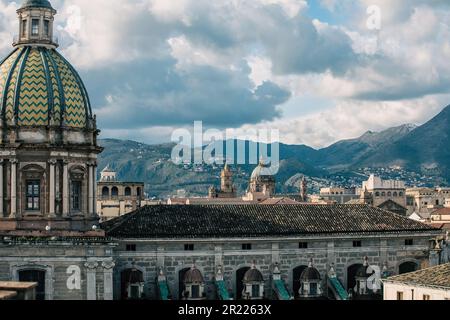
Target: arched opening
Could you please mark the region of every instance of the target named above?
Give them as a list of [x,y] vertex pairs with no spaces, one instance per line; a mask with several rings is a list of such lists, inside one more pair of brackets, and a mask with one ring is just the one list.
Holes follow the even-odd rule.
[[119,191],[117,187],[113,187],[111,190],[111,193],[112,197],[116,197],[117,198],[119,194]]
[[178,276],[179,274],[178,280],[179,278],[179,290],[178,295],[179,300],[183,300],[184,299],[183,294],[184,290],[185,292],[185,287],[184,280],[186,273],[191,269],[189,268],[185,268],[181,270],[180,269]]
[[109,188],[105,186],[105,187],[102,188],[102,197],[106,198],[109,197]]
[[19,281],[22,282],[35,282],[38,284],[36,288],[36,300],[45,300],[45,280],[46,272],[41,270],[21,270],[23,271],[19,271]]
[[136,269],[127,269],[121,272],[121,300],[138,300],[143,298],[144,280],[143,273]]
[[124,193],[125,191],[125,196],[129,197],[130,196],[132,195],[131,188],[130,187],[126,187]]
[[142,191],[140,187],[137,187],[136,191],[137,197],[141,197],[141,195]]
[[299,266],[293,269],[293,274],[292,281],[293,281],[292,285],[294,296],[296,299],[298,298],[301,284],[300,281],[300,277],[303,272],[307,267],[307,266],[302,265],[304,266]]
[[349,266],[347,269],[347,291],[350,292],[350,290],[353,294],[355,288],[356,288],[357,283],[356,282],[356,277],[357,271],[364,265],[360,264],[356,264]]
[[401,264],[400,263],[399,270],[399,274],[403,274],[417,271],[418,269],[418,267],[417,263],[409,261],[410,262],[405,262]]
[[244,290],[244,285],[243,280],[245,275],[248,270],[250,270],[250,267],[245,267],[238,269],[236,272],[236,291],[235,296],[236,294],[236,300],[241,300],[242,298],[242,294]]

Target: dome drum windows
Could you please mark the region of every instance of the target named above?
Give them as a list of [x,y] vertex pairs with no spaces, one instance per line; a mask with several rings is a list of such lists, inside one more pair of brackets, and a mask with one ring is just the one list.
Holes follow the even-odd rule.
[[39,216],[43,215],[43,212],[46,212],[46,204],[43,200],[45,199],[46,181],[45,170],[41,166],[35,165],[27,165],[20,170],[21,192],[21,206],[22,210],[20,210],[24,216]]
[[83,196],[86,192],[85,191],[87,188],[86,173],[84,168],[80,166],[76,166],[70,170],[70,174],[69,197],[70,211],[72,215],[83,215],[83,212],[87,211],[87,208],[84,208],[85,204],[85,201],[83,201]]

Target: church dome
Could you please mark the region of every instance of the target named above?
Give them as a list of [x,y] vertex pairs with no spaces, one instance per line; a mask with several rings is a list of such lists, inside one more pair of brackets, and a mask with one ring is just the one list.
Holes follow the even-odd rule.
[[[83,128],[87,127],[92,116],[91,108],[88,95],[84,85],[79,75],[67,60],[53,48],[26,46],[16,48],[5,60],[0,62],[0,96],[1,116],[7,124],[27,127],[44,126],[60,126],[72,128]],[[29,5],[51,5],[46,1],[25,1],[24,6]]]
[[273,177],[274,175],[274,173],[270,163],[267,163],[262,160],[259,163],[259,164],[254,170],[252,173],[251,178],[253,180],[257,180],[262,177]]

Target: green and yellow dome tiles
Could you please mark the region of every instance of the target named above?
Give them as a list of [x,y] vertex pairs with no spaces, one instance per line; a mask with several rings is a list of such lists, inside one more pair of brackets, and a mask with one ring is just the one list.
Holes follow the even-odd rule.
[[85,128],[88,124],[88,120],[93,117],[87,92],[81,79],[75,70],[56,50],[43,47],[35,47],[25,46],[15,50],[4,60],[0,64],[0,100],[1,116],[6,123],[21,126],[63,126],[75,128]]

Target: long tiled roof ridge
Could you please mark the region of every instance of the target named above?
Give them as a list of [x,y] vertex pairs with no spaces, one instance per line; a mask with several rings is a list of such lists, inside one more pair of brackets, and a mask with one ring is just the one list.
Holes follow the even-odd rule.
[[450,288],[450,263],[445,264],[436,266],[410,273],[394,276],[389,278],[383,281],[390,282],[397,282],[406,284],[439,287],[443,287]]
[[384,210],[364,205],[292,205],[175,205],[169,206],[165,205],[147,206],[139,209],[131,213],[104,223],[102,226],[109,237],[142,239],[147,238],[197,238],[279,236],[283,237],[300,235],[356,233],[381,233],[422,232],[439,232],[439,229],[430,226]]

